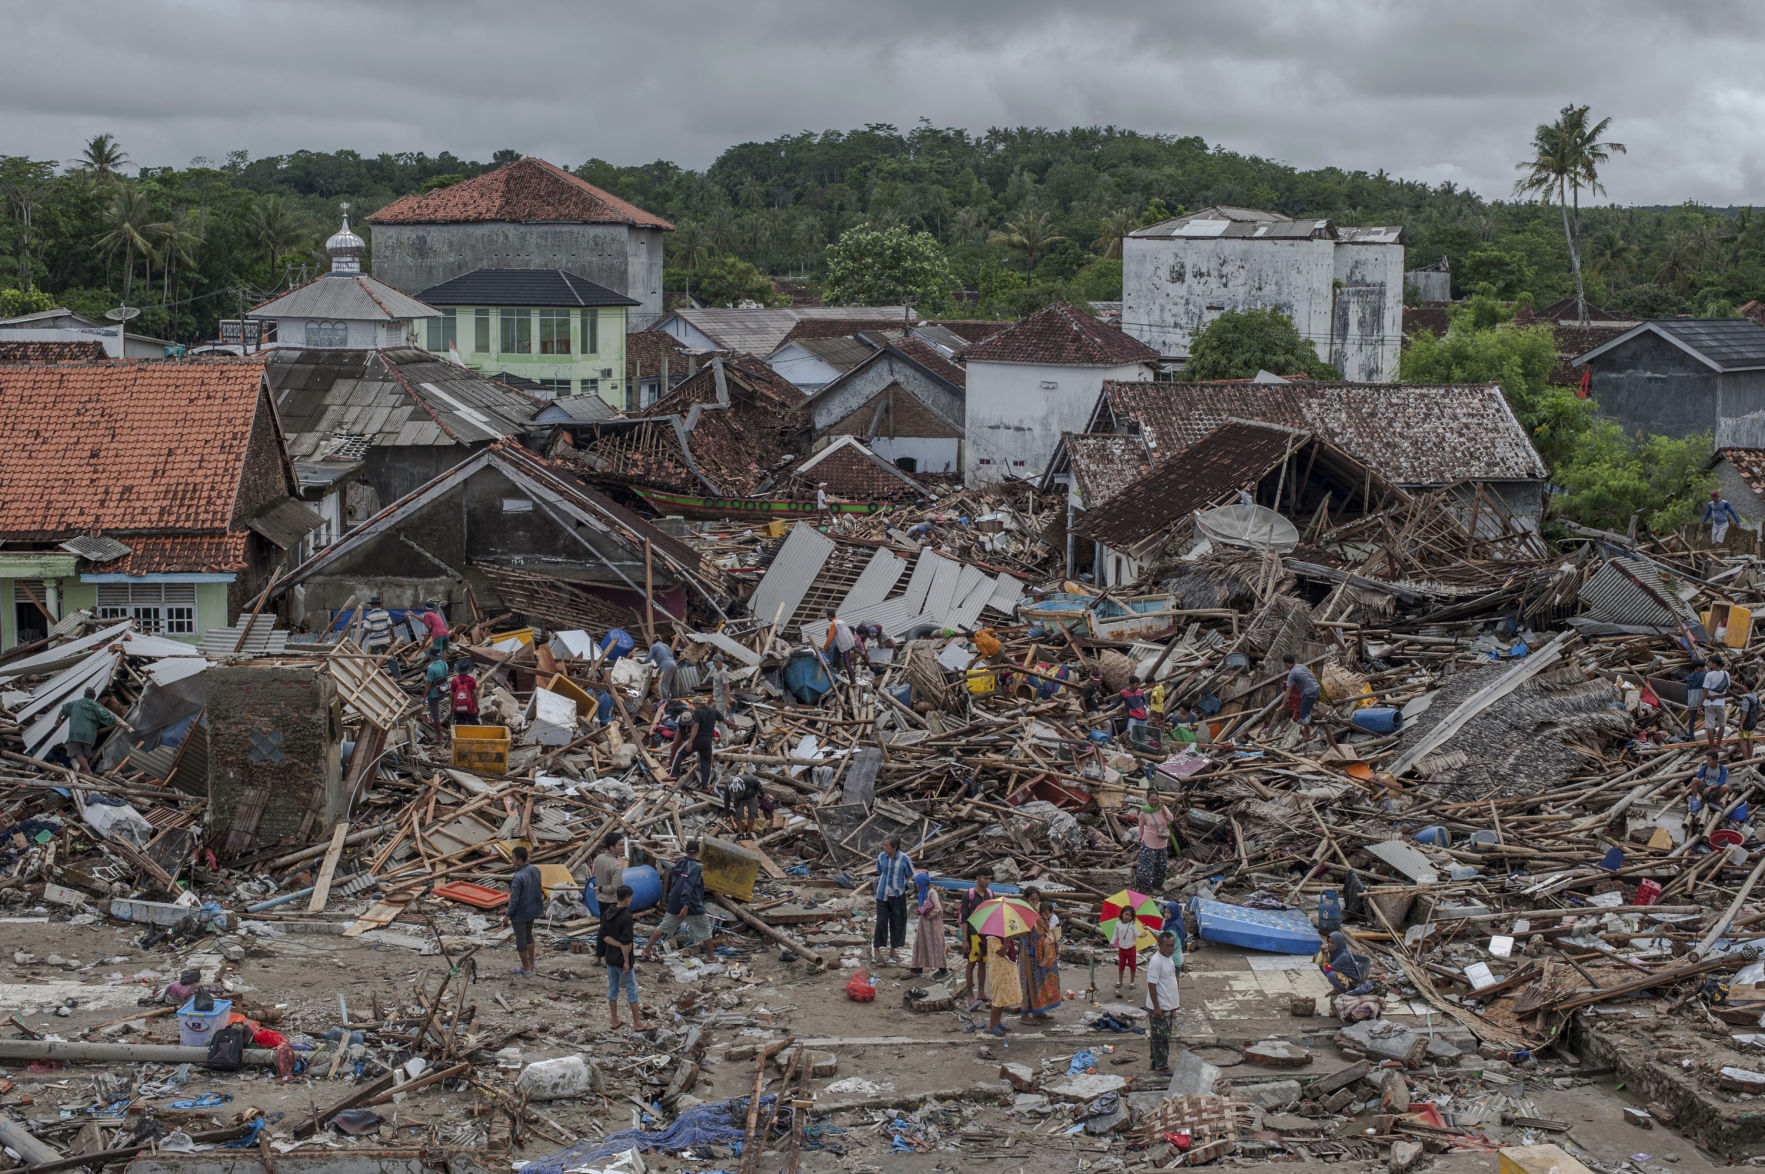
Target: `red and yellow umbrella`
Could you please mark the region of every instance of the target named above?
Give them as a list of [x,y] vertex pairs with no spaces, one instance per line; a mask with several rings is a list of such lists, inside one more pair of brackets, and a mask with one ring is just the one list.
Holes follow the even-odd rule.
[[1137,925],[1137,948],[1147,949],[1155,940],[1152,935],[1163,928],[1164,921],[1163,912],[1156,899],[1131,890],[1124,890],[1103,901],[1100,911],[1099,929],[1112,941],[1121,917],[1131,917]]
[[1025,934],[1039,922],[1039,913],[1033,905],[1017,897],[997,896],[982,902],[968,918],[968,923],[982,935],[1008,938]]

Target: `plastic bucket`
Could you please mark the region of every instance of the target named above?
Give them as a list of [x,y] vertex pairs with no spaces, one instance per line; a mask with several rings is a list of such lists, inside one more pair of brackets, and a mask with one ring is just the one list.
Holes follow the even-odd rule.
[[1709,842],[1712,848],[1719,850],[1742,846],[1745,841],[1745,834],[1737,830],[1724,828],[1712,832],[1709,838]]
[[215,1031],[225,1026],[230,1017],[231,1000],[215,1000],[213,1010],[205,1012],[196,1010],[194,998],[178,1010],[177,1015],[181,1045],[188,1047],[208,1047]]
[[[622,883],[632,888],[634,894],[630,908],[633,913],[653,908],[662,901],[662,883],[660,875],[653,866],[643,865],[626,868],[622,875]],[[592,880],[583,889],[584,901],[591,915],[599,917],[601,912],[598,894]],[[613,900],[609,893],[608,899]]]
[[1402,728],[1402,717],[1401,710],[1389,707],[1373,707],[1369,706],[1355,710],[1350,718],[1351,724],[1356,728],[1370,732],[1383,734],[1396,732]]

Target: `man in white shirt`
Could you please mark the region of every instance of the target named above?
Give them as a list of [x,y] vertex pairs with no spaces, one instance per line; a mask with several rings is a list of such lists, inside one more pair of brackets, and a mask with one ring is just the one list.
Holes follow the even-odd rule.
[[1702,700],[1708,745],[1713,749],[1719,749],[1725,735],[1727,693],[1732,679],[1720,654],[1709,657],[1704,679],[1704,688]]
[[1182,958],[1176,952],[1176,935],[1168,930],[1158,935],[1157,950],[1148,964],[1146,1005],[1149,1015],[1150,1056],[1154,1074],[1161,1076],[1171,1076],[1170,1046],[1174,1013],[1180,1004],[1177,977]]
[[856,637],[849,624],[837,616],[836,609],[829,607],[826,612],[829,627],[823,648],[836,662],[843,665],[850,684],[855,685],[855,659]]

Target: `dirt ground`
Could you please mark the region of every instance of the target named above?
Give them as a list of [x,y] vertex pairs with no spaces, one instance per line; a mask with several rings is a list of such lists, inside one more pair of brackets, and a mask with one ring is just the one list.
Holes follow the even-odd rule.
[[[838,1072],[814,1083],[818,1101],[996,1086],[1001,1062],[1023,1063],[1053,1079],[1082,1048],[1097,1055],[1096,1073],[1131,1078],[1135,1090],[1162,1090],[1165,1083],[1149,1075],[1145,1036],[1093,1030],[1089,1025],[1113,999],[1113,969],[1099,973],[1099,1000],[1086,997],[1089,975],[1082,948],[1068,947],[1062,981],[1079,996],[1060,1007],[1053,1022],[990,1039],[969,1029],[985,1020],[963,1010],[917,1015],[902,1003],[907,988],[930,982],[896,968],[879,971],[876,1001],[858,1005],[844,996],[849,967],[816,974],[748,935],[727,939],[737,952],[709,975],[677,956],[639,968],[646,1018],[676,1033],[693,1023],[708,1027],[711,1043],[694,1096],[708,1100],[747,1094],[754,1062],[722,1058],[727,1049],[795,1036],[837,1056]],[[113,1024],[94,1038],[117,1042],[177,1042],[174,1016],[116,1025],[183,966],[214,961],[231,938],[143,950],[143,927],[94,920],[80,925],[16,911],[0,923],[0,1014],[35,1032],[71,1038],[99,1024]],[[354,1018],[367,1018],[374,1002],[411,1004],[448,972],[447,958],[419,950],[440,933],[451,956],[493,935],[471,930],[465,912],[450,907],[434,914],[434,929],[420,920],[397,922],[378,940],[321,934],[237,935],[246,956],[220,970],[232,998],[280,1007],[276,1031],[318,1036],[341,1023],[340,996]],[[1121,1139],[1073,1135],[1069,1112],[1012,1114],[1004,1104],[953,1103],[954,1112],[931,1111],[903,1131],[892,1123],[912,1110],[861,1110],[838,1115],[822,1141],[845,1152],[808,1151],[803,1170],[993,1172],[1131,1168],[1142,1159]],[[1314,966],[1206,946],[1188,957],[1178,1038],[1224,1064],[1227,1077],[1248,1081],[1331,1072],[1348,1061],[1327,1039],[1337,1025],[1329,1018],[1297,1019],[1288,1014],[1292,997],[1326,990]],[[669,1037],[660,1045],[608,1027],[605,974],[591,955],[544,948],[538,977],[512,976],[513,950],[494,942],[480,947],[469,995],[476,1046],[495,1049],[510,1035],[524,1062],[581,1052],[614,1073],[644,1060],[666,1065]],[[1475,1129],[1499,1143],[1570,1142],[1604,1166],[1699,1172],[1724,1163],[1662,1126],[1646,1132],[1622,1121],[1625,1097],[1606,1080],[1541,1079],[1524,1079],[1530,1114],[1568,1124],[1567,1134],[1480,1125]],[[311,1071],[285,1084],[263,1070],[224,1074],[194,1069],[189,1086],[153,1104],[214,1091],[232,1099],[218,1108],[183,1112],[187,1130],[225,1124],[253,1110],[300,1119],[343,1097],[354,1071],[346,1064],[335,1082]],[[474,1144],[508,1135],[483,1092],[431,1086],[383,1108],[379,1145]],[[90,1106],[105,1098],[92,1079],[108,1069],[89,1064],[32,1074],[22,1062],[6,1066],[12,1085],[0,1105],[46,1126],[54,1143],[70,1150]],[[616,1095],[545,1102],[537,1133],[507,1158],[517,1163],[554,1153],[564,1141],[632,1127],[638,1106]],[[1467,1052],[1455,1075],[1435,1084],[1412,1072],[1417,1093],[1449,1090],[1458,1104],[1525,1077],[1480,1060],[1469,1040],[1459,1040]],[[1267,1036],[1307,1045],[1312,1061],[1290,1072],[1235,1062],[1230,1048]],[[803,933],[819,946],[855,959],[868,927],[861,910]],[[729,1147],[712,1147],[701,1161],[651,1154],[650,1169],[704,1171],[735,1168]],[[1429,1158],[1422,1168],[1440,1171],[1495,1170],[1495,1155],[1456,1153]],[[1400,1002],[1387,1016],[1452,1038],[1457,1027]],[[890,1152],[897,1132],[922,1138],[930,1152]],[[477,1070],[487,1084],[508,1086],[514,1075],[488,1063]],[[1341,1123],[1337,1137],[1364,1136],[1371,1113]],[[109,1073],[151,1079],[166,1073],[114,1065]],[[1127,1015],[1144,992],[1138,987],[1117,1013]],[[841,1092],[852,1077],[879,1087]],[[690,1018],[677,1011],[688,996],[698,996]],[[807,899],[830,900],[831,890],[806,890]],[[1567,1062],[1547,1058],[1546,1069],[1563,1071]]]

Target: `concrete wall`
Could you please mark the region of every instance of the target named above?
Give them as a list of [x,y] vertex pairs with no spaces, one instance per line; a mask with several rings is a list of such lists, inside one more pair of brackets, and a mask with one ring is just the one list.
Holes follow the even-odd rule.
[[794,345],[787,344],[766,360],[768,367],[809,396],[840,375],[843,370],[828,363],[820,357],[806,353]]
[[473,223],[469,224],[392,224],[372,226],[373,275],[414,296],[432,286],[480,268],[554,268],[568,271],[636,299],[641,304],[631,309],[629,330],[642,330],[662,313],[663,231],[602,224],[554,224]]
[[896,395],[906,394],[923,402],[928,410],[950,423],[952,433],[958,430],[964,419],[964,397],[939,382],[931,379],[909,363],[889,354],[871,363],[845,380],[839,387],[817,398],[809,407],[812,428],[820,435],[840,424],[892,384],[900,388]]
[[1702,363],[1667,341],[1646,333],[1591,361],[1591,391],[1602,417],[1617,420],[1628,433],[1644,432],[1679,438],[1716,430],[1718,415],[1718,376]]
[[1344,379],[1359,382],[1383,382],[1397,379],[1402,333],[1402,302],[1404,249],[1402,245],[1341,243],[1334,249],[1333,320],[1327,361],[1339,369]]
[[1718,376],[1717,418],[1714,427],[1714,440],[1716,447],[1755,448],[1765,447],[1765,372],[1732,372]]
[[448,445],[371,446],[366,453],[362,479],[372,490],[381,508],[403,497],[467,458],[483,446]]
[[973,485],[1042,474],[1063,432],[1083,432],[1105,380],[1150,380],[1153,364],[1124,364],[1106,368],[972,361],[967,365],[963,465],[964,484]]
[[215,666],[206,670],[209,790],[207,826],[210,846],[225,849],[237,817],[249,818],[248,807],[263,804],[250,842],[264,844],[299,837],[311,808],[318,806],[318,819],[306,829],[310,838],[344,814],[341,762],[342,722],[334,681],[309,667]]
[[1171,358],[1186,358],[1193,336],[1226,311],[1273,308],[1289,317],[1301,333],[1315,344],[1321,359],[1341,367],[1345,378],[1366,382],[1395,379],[1401,332],[1404,247],[1396,244],[1350,244],[1329,240],[1207,239],[1127,238],[1123,241],[1123,330]]
[[1445,302],[1451,300],[1451,272],[1432,270],[1409,270],[1404,275],[1406,283],[1416,286],[1418,293],[1418,300],[1422,302]]
[[[344,320],[347,327],[347,342],[344,346],[329,348],[354,350],[387,349],[417,345],[422,341],[422,323],[417,320],[402,319],[393,321]],[[308,343],[307,329],[309,322],[331,323],[338,320],[284,317],[265,320],[276,323],[277,339],[291,346],[318,346],[317,342]]]

